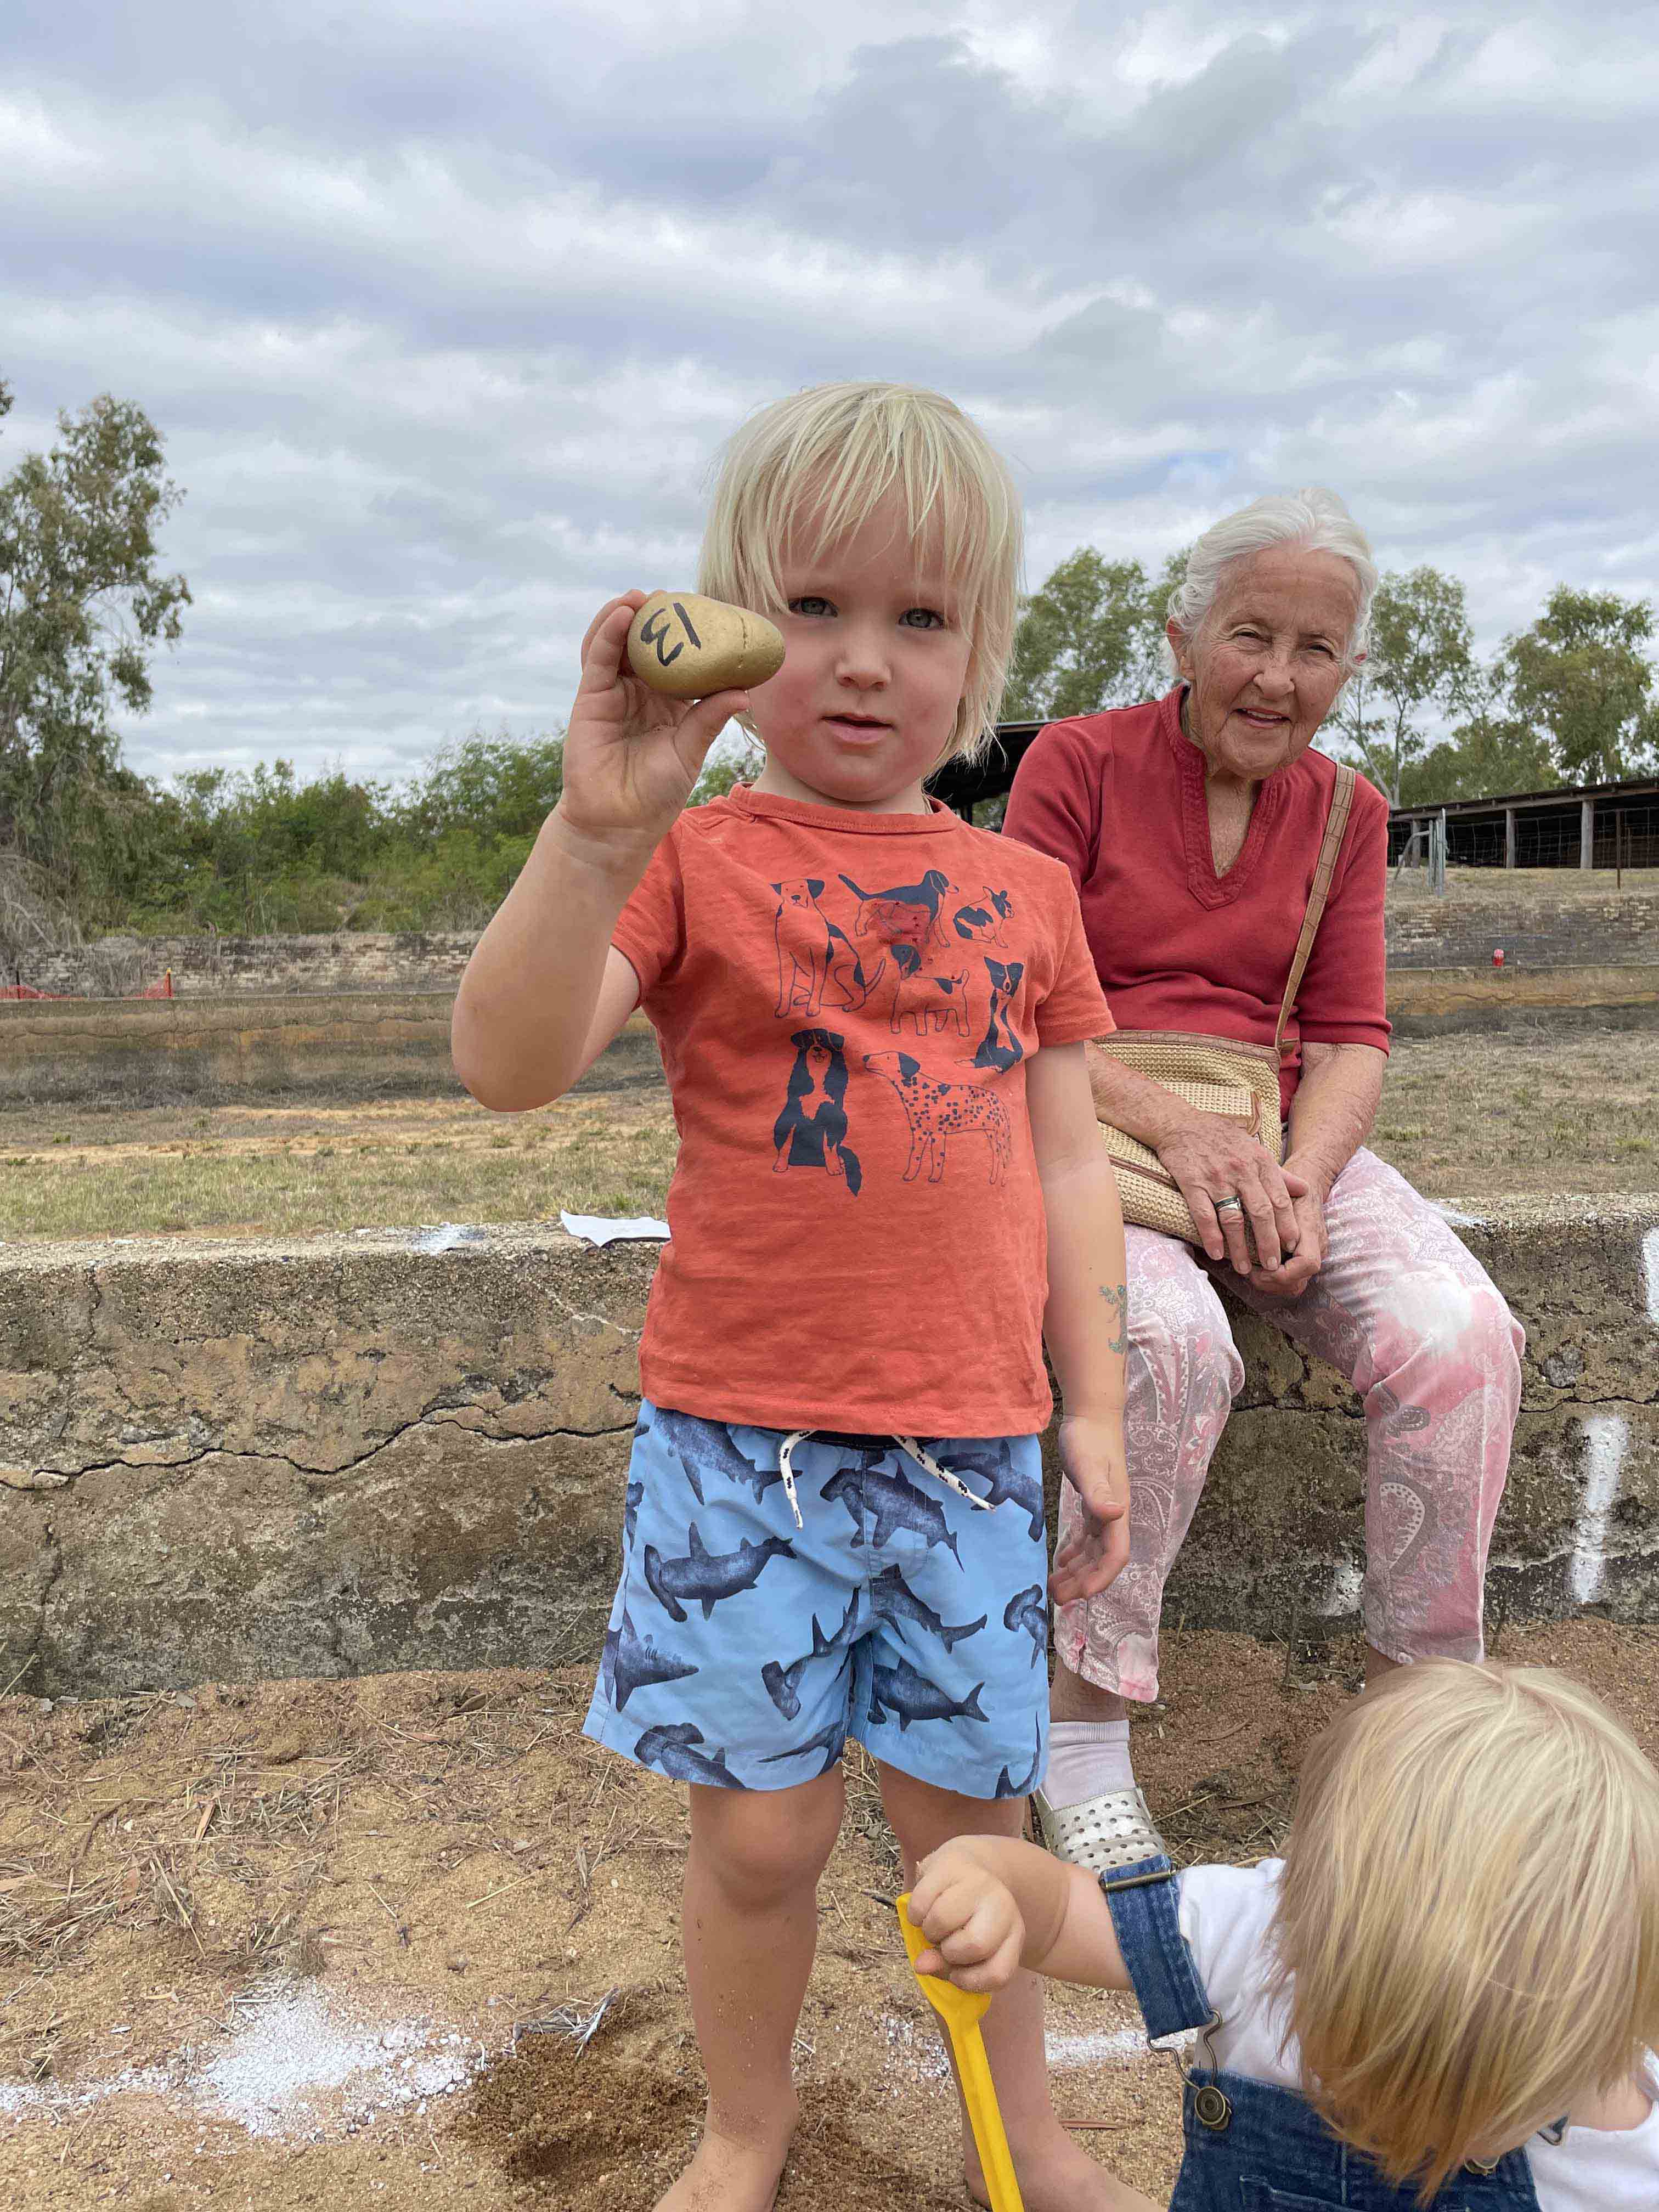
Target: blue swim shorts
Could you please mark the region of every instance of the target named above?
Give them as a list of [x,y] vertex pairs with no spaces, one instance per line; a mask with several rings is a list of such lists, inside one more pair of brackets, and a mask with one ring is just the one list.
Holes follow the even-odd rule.
[[[1040,1784],[1046,1762],[1048,1606],[1039,1438],[919,1440],[925,1461],[892,1437],[785,1434],[705,1420],[645,1403],[641,1402],[629,1472],[623,1569],[585,1733],[634,1761],[682,1781],[730,1789],[784,1789],[829,1771],[851,1734],[878,1759],[944,1790],[982,1799],[1024,1796]],[[942,1468],[985,1505],[951,1490]],[[780,1462],[787,1440],[792,1483]]]

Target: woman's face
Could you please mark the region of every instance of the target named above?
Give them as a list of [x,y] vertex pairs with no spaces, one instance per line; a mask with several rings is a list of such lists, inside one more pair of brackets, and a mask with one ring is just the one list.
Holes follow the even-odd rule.
[[1224,572],[1220,589],[1196,636],[1189,639],[1171,623],[1168,634],[1182,677],[1192,688],[1187,702],[1188,733],[1206,756],[1212,774],[1255,784],[1291,764],[1311,743],[1334,702],[1348,670],[1347,648],[1358,605],[1358,583],[1348,562],[1332,553],[1283,546],[1237,562]]

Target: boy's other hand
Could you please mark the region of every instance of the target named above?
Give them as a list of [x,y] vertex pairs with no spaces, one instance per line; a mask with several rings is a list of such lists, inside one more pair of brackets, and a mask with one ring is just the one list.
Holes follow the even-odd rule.
[[708,750],[727,720],[750,705],[745,690],[726,690],[696,701],[675,700],[653,690],[633,675],[626,661],[626,640],[635,616],[648,595],[635,590],[612,600],[594,617],[582,644],[582,674],[564,742],[562,793],[553,818],[586,857],[604,863],[612,856],[635,868],[672,825],[696,784]]
[[1062,1604],[1093,1595],[1106,1588],[1127,1565],[1129,1553],[1128,1483],[1121,1414],[1100,1418],[1067,1416],[1061,1422],[1059,1440],[1062,1474],[1078,1494],[1083,1514],[1078,1533],[1056,1552],[1049,1589],[1054,1601]]
[[994,1991],[1006,1985],[1020,1966],[1025,1926],[1012,1893],[999,1877],[979,1862],[969,1842],[952,1838],[922,1861],[908,1905],[911,1921],[928,1939],[928,1946],[915,1960],[915,1971],[948,1980],[969,1991]]

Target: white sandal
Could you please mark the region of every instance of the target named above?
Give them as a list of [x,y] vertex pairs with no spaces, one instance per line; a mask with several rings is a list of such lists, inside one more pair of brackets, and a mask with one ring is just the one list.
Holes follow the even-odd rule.
[[1054,1856],[1097,1875],[1109,1875],[1149,1858],[1169,1856],[1167,1844],[1153,1824],[1142,1790],[1135,1786],[1103,1792],[1075,1805],[1054,1808],[1040,1790],[1033,1794],[1036,1820],[1044,1844]]

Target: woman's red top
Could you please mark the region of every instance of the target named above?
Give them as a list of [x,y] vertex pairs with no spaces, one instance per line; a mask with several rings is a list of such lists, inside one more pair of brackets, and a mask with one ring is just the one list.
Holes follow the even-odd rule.
[[[1335,772],[1334,762],[1312,749],[1261,784],[1241,854],[1223,877],[1215,873],[1206,801],[1204,756],[1180,731],[1180,685],[1159,701],[1054,724],[1042,732],[1022,760],[1007,805],[1004,832],[1063,860],[1077,883],[1090,949],[1119,1028],[1182,1030],[1270,1044],[1315,873]],[[1286,1112],[1299,1079],[1301,1042],[1358,1042],[1388,1050],[1383,912],[1387,878],[1388,801],[1361,777],[1312,953],[1287,1028],[1280,1096]]]

